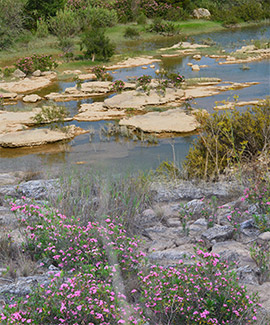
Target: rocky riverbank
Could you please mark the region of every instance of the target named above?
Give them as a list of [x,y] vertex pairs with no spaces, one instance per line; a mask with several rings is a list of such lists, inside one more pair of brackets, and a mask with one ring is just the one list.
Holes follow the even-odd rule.
[[[176,265],[180,259],[187,263],[194,251],[193,246],[199,244],[219,255],[220,259],[234,264],[233,268],[239,278],[239,282],[247,287],[250,292],[258,292],[262,303],[262,317],[270,314],[270,283],[266,277],[262,282],[262,270],[251,257],[250,250],[253,244],[268,245],[270,238],[270,232],[262,232],[256,227],[252,215],[260,213],[257,205],[248,203],[243,196],[242,190],[236,182],[199,183],[190,181],[169,182],[153,182],[151,186],[151,192],[154,198],[152,204],[140,214],[135,216],[135,222],[140,235],[144,240],[141,248],[147,254],[150,264],[160,264],[165,266]],[[41,204],[50,201],[50,197],[57,197],[60,193],[60,184],[58,179],[24,181],[29,175],[22,173],[15,173],[11,174],[0,174],[0,193],[1,241],[8,232],[14,242],[18,245],[25,240],[18,228],[18,224],[5,199],[6,194],[16,200],[19,205],[22,196],[30,199],[34,199]],[[3,304],[8,301],[7,294],[22,296],[31,293],[32,288],[39,284],[48,285],[51,275],[59,271],[58,266],[51,264],[48,269],[40,268],[37,264],[33,266],[33,271],[30,275],[24,276],[18,268],[18,273],[12,277],[10,272],[7,272],[4,259],[1,262],[0,295]],[[238,221],[237,232],[230,220],[231,216],[235,211],[240,217]]]

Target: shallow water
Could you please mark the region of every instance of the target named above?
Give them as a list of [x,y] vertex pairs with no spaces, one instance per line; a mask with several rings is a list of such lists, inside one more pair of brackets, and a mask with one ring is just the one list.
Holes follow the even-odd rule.
[[[158,145],[151,145],[122,138],[118,139],[113,138],[100,140],[98,135],[100,127],[108,122],[102,121],[98,122],[71,122],[85,129],[94,128],[97,132],[92,142],[89,141],[89,135],[82,135],[67,143],[59,143],[36,148],[10,149],[0,149],[0,172],[23,170],[46,170],[50,173],[54,173],[64,168],[69,168],[73,166],[99,169],[119,173],[137,170],[147,170],[151,168],[155,168],[164,160],[171,161],[175,158],[175,162],[180,166],[187,154],[192,142],[197,136],[177,137],[173,139],[160,139]],[[148,74],[154,77],[156,69],[165,68],[171,71],[176,71],[182,74],[187,78],[208,77],[220,78],[224,81],[241,82],[258,81],[260,84],[239,90],[223,92],[215,96],[196,99],[195,107],[204,108],[212,112],[216,101],[233,100],[234,95],[239,96],[239,100],[250,100],[264,98],[270,94],[270,60],[248,63],[250,70],[242,70],[240,64],[224,65],[219,65],[215,59],[204,58],[198,62],[189,57],[177,58],[163,59],[161,63],[154,63],[155,67],[144,70],[140,67],[125,69],[120,69],[113,75],[114,79],[126,80],[130,77]],[[235,42],[238,42],[236,47],[240,47],[245,44],[245,40],[254,38],[270,37],[269,27],[266,31],[262,27],[256,28],[226,32],[213,33],[196,36],[195,40],[204,39],[209,37],[218,42],[227,49],[235,48]],[[57,105],[63,105],[67,107],[71,115],[74,115],[81,104],[104,100],[102,97],[91,99],[91,98],[75,101],[57,103]],[[52,92],[62,92],[65,88],[74,86],[75,82],[57,82],[39,93],[43,95]],[[151,44],[155,48],[170,46],[177,42],[176,38],[164,39],[162,45],[160,40]],[[202,69],[198,72],[194,72],[187,64],[189,62],[209,65],[209,67]],[[23,110],[26,106],[20,102],[15,105],[7,106],[8,110]],[[30,107],[40,106],[40,104],[29,104]],[[147,43],[143,46],[148,47]]]

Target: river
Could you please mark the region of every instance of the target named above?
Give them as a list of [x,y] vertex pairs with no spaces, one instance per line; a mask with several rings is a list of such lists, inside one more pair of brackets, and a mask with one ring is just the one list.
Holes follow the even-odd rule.
[[[180,167],[187,154],[192,142],[196,139],[196,135],[163,139],[159,139],[158,144],[152,145],[138,141],[134,141],[123,138],[100,138],[99,133],[100,128],[107,122],[102,121],[98,122],[71,122],[85,129],[95,129],[96,133],[91,142],[88,134],[82,135],[67,143],[61,143],[34,148],[10,149],[0,149],[0,172],[6,172],[22,170],[29,171],[36,171],[45,170],[49,173],[55,173],[64,168],[71,168],[77,166],[96,169],[113,173],[126,173],[136,170],[148,170],[156,167],[163,161],[174,161]],[[249,70],[242,70],[242,64],[219,65],[217,61],[204,56],[199,63],[210,66],[195,73],[186,63],[196,61],[188,57],[164,59],[159,63],[155,63],[155,68],[144,70],[140,67],[125,69],[120,69],[113,75],[114,79],[126,80],[131,76],[138,76],[145,74],[155,75],[155,70],[162,68],[179,72],[187,78],[202,77],[215,77],[220,78],[224,81],[241,82],[259,82],[259,84],[240,90],[223,92],[219,95],[198,99],[192,105],[197,108],[203,108],[212,113],[217,101],[232,100],[235,95],[239,96],[239,100],[246,100],[260,99],[270,95],[270,60],[264,60],[256,62],[248,63]],[[195,36],[195,42],[209,37],[214,41],[228,51],[235,50],[253,39],[270,38],[270,28],[264,26],[207,34]],[[153,49],[170,46],[176,43],[176,38],[164,38],[163,43],[159,40],[146,43],[127,42],[126,47],[140,46],[146,49]],[[71,115],[75,114],[80,104],[84,102],[92,103],[92,99],[59,103],[68,107]],[[60,82],[44,90],[48,93],[52,91],[61,91],[68,87],[74,86],[75,82]],[[20,101],[16,106],[6,106],[7,109],[20,110],[25,107]]]

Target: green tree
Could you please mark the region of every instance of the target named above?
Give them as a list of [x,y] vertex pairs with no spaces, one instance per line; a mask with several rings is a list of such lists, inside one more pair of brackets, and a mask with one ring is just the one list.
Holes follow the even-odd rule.
[[23,11],[24,6],[25,2],[24,0],[0,0],[0,49],[6,48],[6,47],[10,46],[23,29],[24,18]]
[[36,27],[36,22],[40,17],[45,18],[51,17],[56,15],[57,11],[64,8],[66,1],[67,0],[27,0],[27,2],[25,6],[25,12],[28,18],[26,27],[31,28]]
[[114,53],[115,47],[111,42],[109,38],[105,36],[104,31],[105,30],[94,28],[86,31],[82,34],[81,39],[81,45],[85,50],[85,56],[87,57],[91,57],[93,62],[97,57],[97,59],[101,59],[108,60]]

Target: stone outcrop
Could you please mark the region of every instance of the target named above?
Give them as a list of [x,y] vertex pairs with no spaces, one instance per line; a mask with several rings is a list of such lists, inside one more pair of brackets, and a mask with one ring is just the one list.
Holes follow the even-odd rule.
[[113,108],[122,109],[132,108],[140,110],[146,106],[153,105],[161,105],[170,103],[179,100],[183,97],[184,93],[182,89],[167,88],[166,92],[164,96],[162,96],[154,90],[150,90],[149,95],[143,92],[134,90],[135,91],[127,91],[117,95],[111,98],[106,99],[104,102],[104,106],[109,108]]
[[23,101],[29,103],[36,103],[38,101],[42,100],[42,97],[38,96],[40,95],[34,94],[30,94],[32,95],[27,95],[23,97]]
[[35,91],[49,86],[56,78],[56,73],[52,72],[49,72],[49,73],[45,75],[42,77],[33,77],[22,79],[24,80],[9,82],[1,82],[0,84],[0,88],[8,92],[19,93],[26,93]]
[[104,107],[102,102],[95,102],[97,103],[87,104],[82,104],[79,110],[79,114],[75,115],[73,118],[78,121],[91,121],[108,120],[117,119],[121,118],[125,116],[125,110],[112,109],[108,109]]
[[196,8],[198,9],[194,9],[193,13],[193,17],[197,19],[209,19],[211,16],[211,14],[208,9],[202,8]]
[[16,69],[13,73],[13,76],[16,78],[25,78],[26,76],[26,74],[22,71],[20,69]]
[[133,67],[142,66],[148,65],[154,62],[160,62],[161,60],[153,58],[152,56],[143,56],[145,57],[141,57],[129,58],[114,65],[108,66],[105,68],[108,70],[120,69]]
[[[112,82],[106,81],[95,81],[91,82],[87,82],[83,83],[80,87],[72,87],[66,88],[64,92],[62,93],[51,93],[45,96],[46,99],[57,101],[67,101],[74,100],[82,98],[86,98],[100,96],[105,95],[111,92],[112,92]],[[135,83],[125,83],[124,90],[131,89],[135,89]]]
[[198,125],[195,116],[191,114],[187,115],[182,109],[172,109],[164,112],[151,112],[143,115],[139,115],[135,116],[125,119],[121,120],[119,124],[123,125],[146,132],[153,133],[188,133],[193,132],[197,129]]
[[45,144],[53,143],[65,140],[70,140],[77,135],[82,134],[88,132],[74,126],[68,126],[65,131],[45,129],[40,129],[21,131],[20,133],[16,132],[12,132],[0,136],[0,147],[9,148],[27,147],[44,145]]
[[39,109],[35,109],[35,110],[27,112],[14,112],[0,111],[0,134],[8,133],[10,132],[19,131],[25,129],[29,126],[35,124],[33,120],[33,117],[41,110]]

